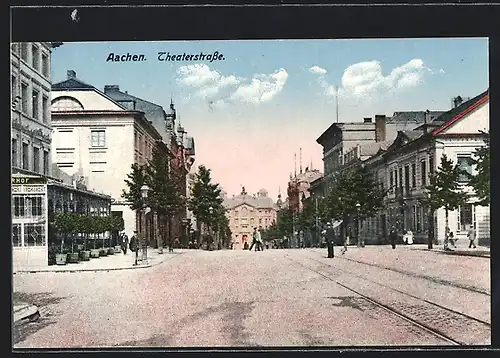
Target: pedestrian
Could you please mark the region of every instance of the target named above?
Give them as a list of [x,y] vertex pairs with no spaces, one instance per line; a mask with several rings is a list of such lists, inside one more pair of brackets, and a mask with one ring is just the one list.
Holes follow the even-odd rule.
[[129,247],[132,252],[135,252],[135,261],[134,265],[137,265],[138,263],[139,242],[139,241],[137,237],[137,231],[134,231],[133,235],[130,240]]
[[125,255],[127,254],[127,252],[129,241],[128,237],[124,231],[121,235],[121,244],[122,250]]
[[469,248],[477,248],[476,245],[475,241],[476,239],[476,231],[473,226],[471,226],[468,232],[467,236],[469,240]]
[[445,236],[443,244],[444,245],[443,249],[446,251],[452,251],[450,247],[450,233],[451,231],[449,227],[446,227],[445,230]]
[[325,236],[326,236],[327,247],[328,253],[328,258],[333,258],[334,256],[335,237],[334,228],[333,228],[331,223],[327,223],[327,227]]
[[169,253],[172,253],[173,251],[173,242],[171,238],[170,238],[168,242],[169,249]]
[[393,250],[394,249],[396,248],[396,243],[398,235],[397,231],[394,225],[391,228],[390,235],[389,233],[390,238],[390,242]]

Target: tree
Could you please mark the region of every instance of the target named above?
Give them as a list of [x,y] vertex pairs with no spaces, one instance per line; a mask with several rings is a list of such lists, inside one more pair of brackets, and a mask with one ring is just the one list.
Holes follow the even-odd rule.
[[[223,201],[221,197],[221,189],[218,184],[213,184],[211,177],[211,170],[202,165],[200,165],[194,179],[194,183],[191,189],[191,196],[188,202],[188,207],[196,218],[198,235],[201,230],[201,224],[209,225],[213,224],[214,215],[213,214],[221,205]],[[212,215],[210,212],[210,207],[212,207]]]
[[469,184],[473,188],[478,199],[477,205],[488,206],[490,203],[490,136],[488,132],[484,133],[485,137],[485,145],[476,149],[474,156],[471,160],[473,165],[475,165],[477,174],[475,176],[470,175]]
[[[350,170],[346,170],[339,173],[334,180],[333,189],[326,198],[324,213],[328,219],[343,220],[341,237],[344,239],[347,225],[352,217],[356,217],[362,220],[373,216],[384,207],[384,198],[388,191],[379,183],[373,174],[365,167],[357,167]],[[360,238],[358,234],[358,244]]]
[[299,214],[297,220],[297,229],[304,232],[304,234],[308,233],[316,235],[317,230],[316,226],[316,221],[318,214],[316,208],[315,202],[313,197],[309,197],[302,201],[303,205],[302,210]]
[[278,233],[281,239],[284,236],[290,236],[293,232],[293,220],[294,222],[293,215],[294,215],[290,209],[288,208],[283,208],[277,212],[276,227]]
[[141,188],[147,181],[146,166],[135,163],[131,165],[131,172],[127,175],[127,179],[124,180],[128,190],[123,190],[121,195],[123,199],[127,202],[129,206],[132,210],[136,211],[136,225],[139,218],[137,215],[137,211],[142,209],[143,201],[141,192]]
[[[179,167],[173,166],[170,158],[157,148],[155,148],[151,159],[145,169],[145,178],[150,190],[147,200],[150,207],[156,213],[160,220],[160,236],[163,240],[165,236],[165,224],[168,224],[168,240],[171,241],[171,236],[172,220],[175,215],[185,209],[186,201],[185,193],[182,190],[182,183],[185,179]],[[159,248],[162,243],[158,243]]]
[[444,208],[445,212],[445,240],[444,244],[446,249],[448,245],[449,212],[458,209],[460,205],[466,204],[468,196],[463,190],[459,182],[459,177],[463,172],[452,160],[447,158],[446,154],[442,155],[440,165],[436,171],[430,175],[430,185],[427,187],[429,196],[428,203],[432,212],[440,208]]

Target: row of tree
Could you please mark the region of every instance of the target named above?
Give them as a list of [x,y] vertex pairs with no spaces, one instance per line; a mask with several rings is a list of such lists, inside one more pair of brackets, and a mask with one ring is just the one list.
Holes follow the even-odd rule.
[[[333,186],[326,198],[309,197],[303,201],[303,209],[296,216],[287,208],[282,209],[278,213],[276,222],[262,234],[266,240],[280,239],[284,236],[291,237],[293,230],[300,231],[309,230],[313,235],[317,235],[319,230],[328,222],[334,220],[343,220],[341,227],[342,239],[346,234],[345,230],[349,225],[350,221],[357,217],[362,220],[375,216],[377,212],[385,208],[385,198],[389,190],[381,184],[368,168],[360,165],[351,170],[346,170],[338,173],[333,182]],[[438,169],[430,174],[430,181],[427,187],[428,196],[420,201],[429,209],[429,219],[437,209],[444,208],[447,228],[448,226],[448,212],[456,209],[470,200],[471,196],[465,189],[461,177],[464,175],[468,176],[468,184],[472,189],[477,200],[475,204],[485,206],[490,204],[490,142],[489,133],[485,133],[485,145],[477,149],[471,159],[471,165],[476,168],[476,174],[472,175],[461,168],[445,155],[442,156]],[[432,239],[430,234],[429,247],[432,248]]]
[[[165,155],[159,148],[155,148],[151,159],[146,165],[133,164],[126,180],[127,189],[123,191],[122,196],[132,210],[139,211],[146,206],[150,208],[157,218],[158,232],[154,234],[161,244],[172,241],[172,233],[173,221],[176,216],[184,212],[188,207],[196,218],[199,233],[203,224],[215,233],[223,237],[230,236],[228,223],[222,203],[221,190],[218,184],[212,184],[210,170],[203,166],[199,166],[195,177],[194,184],[191,190],[189,200],[186,194],[186,171],[180,166],[176,165],[171,158]],[[144,184],[149,187],[147,199],[142,199],[141,188]]]

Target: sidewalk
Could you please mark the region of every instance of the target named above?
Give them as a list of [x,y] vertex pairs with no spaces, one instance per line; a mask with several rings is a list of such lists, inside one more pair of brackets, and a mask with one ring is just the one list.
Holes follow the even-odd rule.
[[444,250],[443,244],[433,245],[433,249],[428,249],[427,244],[423,245],[420,244],[416,245],[404,245],[409,247],[409,248],[426,251],[432,251],[450,255],[469,256],[490,257],[490,247],[477,246],[477,248],[468,248],[468,243],[457,241],[457,247],[450,250],[452,251]]
[[14,267],[13,273],[28,273],[51,272],[73,272],[96,271],[106,271],[130,269],[138,269],[151,267],[159,264],[182,253],[182,250],[175,250],[174,253],[168,253],[168,249],[163,251],[163,254],[158,254],[158,249],[148,248],[148,258],[147,263],[139,261],[137,266],[134,265],[135,261],[135,254],[129,251],[125,255],[121,253],[98,258],[90,259],[90,261],[82,261],[76,264],[56,265],[46,266],[42,267],[38,266],[28,267]]

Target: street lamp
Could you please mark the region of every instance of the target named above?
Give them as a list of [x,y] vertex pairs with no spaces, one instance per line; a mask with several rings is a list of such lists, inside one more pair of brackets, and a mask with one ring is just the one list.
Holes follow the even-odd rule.
[[212,228],[211,219],[212,221],[213,210],[214,210],[212,206],[210,206],[209,209],[210,216],[209,221],[209,228],[210,242],[207,242],[207,249],[210,249],[211,242],[213,239]]
[[144,185],[140,188],[142,200],[142,210],[143,212],[141,220],[143,220],[143,224],[141,224],[142,227],[144,232],[142,233],[141,231],[141,241],[142,251],[143,259],[142,257],[143,262],[147,261],[147,241],[146,237],[147,233],[146,214],[146,210],[147,208],[146,203],[148,195],[148,193],[150,189],[147,185]]
[[357,203],[356,204],[356,209],[357,215],[356,220],[356,224],[357,242],[357,246],[360,247],[361,247],[360,233],[359,226],[359,222],[360,208],[361,206],[359,202]]

